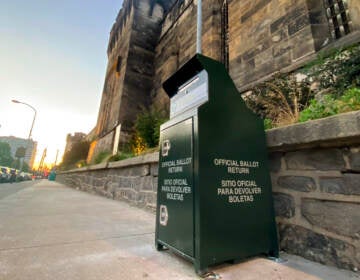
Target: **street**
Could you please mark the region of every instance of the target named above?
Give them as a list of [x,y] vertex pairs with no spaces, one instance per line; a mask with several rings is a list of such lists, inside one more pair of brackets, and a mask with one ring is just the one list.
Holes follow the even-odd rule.
[[[130,206],[126,203],[112,200],[75,190],[58,183],[45,180],[39,180],[12,184],[0,184],[0,280],[26,279],[37,280],[116,279],[132,280],[139,279],[169,280],[174,279],[201,279],[195,274],[193,265],[168,251],[156,252],[154,243],[155,214]],[[283,258],[287,259],[287,263],[278,263],[262,258],[254,258],[235,265],[224,264],[214,268],[214,272],[222,279],[235,279],[256,280],[260,279],[313,280],[324,279],[328,280],[351,279],[359,279],[355,273],[319,265],[294,256],[283,254]]]
[[0,184],[0,200],[21,190],[22,190],[27,187],[32,185],[32,182],[28,181],[24,181],[24,182],[19,183],[15,183],[11,184],[9,183],[4,183]]

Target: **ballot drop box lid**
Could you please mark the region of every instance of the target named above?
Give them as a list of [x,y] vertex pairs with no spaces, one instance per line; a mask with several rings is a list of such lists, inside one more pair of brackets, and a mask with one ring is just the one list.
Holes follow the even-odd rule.
[[170,120],[160,127],[159,171],[157,197],[156,232],[155,242],[157,249],[171,249],[194,263],[197,272],[203,271],[210,266],[227,261],[235,261],[262,254],[278,257],[278,245],[273,206],[271,183],[267,162],[267,153],[263,121],[247,108],[239,92],[222,64],[204,56],[197,54],[164,83],[163,87],[170,98]]

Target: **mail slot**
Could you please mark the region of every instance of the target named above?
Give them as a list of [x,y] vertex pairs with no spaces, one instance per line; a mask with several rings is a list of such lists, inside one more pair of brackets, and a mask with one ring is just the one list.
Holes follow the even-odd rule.
[[263,121],[247,108],[233,82],[222,64],[204,56],[197,54],[164,83],[163,87],[170,98],[170,120],[160,127],[159,173],[157,195],[157,206],[155,243],[158,250],[168,248],[193,262],[197,272],[202,273],[210,266],[227,261],[235,261],[262,254],[278,257],[278,244],[274,214],[270,176],[267,164],[267,153]]

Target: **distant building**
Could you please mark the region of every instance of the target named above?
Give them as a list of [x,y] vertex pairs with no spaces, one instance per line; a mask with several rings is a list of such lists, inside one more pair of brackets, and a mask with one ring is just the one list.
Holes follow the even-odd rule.
[[20,148],[25,148],[26,150],[24,159],[24,163],[26,163],[29,167],[31,170],[33,167],[37,149],[37,142],[32,140],[14,137],[15,136],[0,136],[0,142],[4,142],[9,144],[11,149],[11,156],[16,159],[16,151]]
[[86,136],[88,136],[84,133],[78,132],[75,132],[74,135],[68,134],[66,140],[66,145],[64,153],[66,153],[70,151],[75,143],[78,143],[86,140]]

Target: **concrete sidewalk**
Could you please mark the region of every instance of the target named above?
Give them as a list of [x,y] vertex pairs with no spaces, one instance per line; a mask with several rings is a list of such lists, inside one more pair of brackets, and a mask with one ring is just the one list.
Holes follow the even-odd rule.
[[[86,280],[97,279],[125,279],[152,279],[156,280],[185,279],[202,279],[194,273],[193,265],[168,251],[158,253],[154,247],[155,214],[130,206],[126,203],[111,200],[68,188],[58,183],[44,180],[27,183],[27,188],[0,199],[0,280],[29,279],[33,280],[54,279],[82,279]],[[286,263],[278,263],[262,258],[248,260],[236,265],[226,264],[212,268],[218,279],[265,280],[279,279],[290,280],[311,280],[320,279],[333,280],[360,279],[360,275],[353,272],[341,270],[307,261],[299,257],[283,254],[282,258],[286,259]]]

